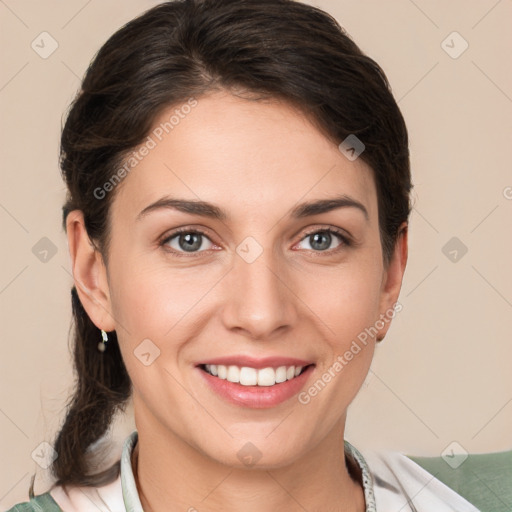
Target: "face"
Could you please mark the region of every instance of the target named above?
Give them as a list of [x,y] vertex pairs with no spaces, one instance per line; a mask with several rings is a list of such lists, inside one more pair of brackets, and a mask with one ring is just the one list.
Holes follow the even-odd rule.
[[[122,181],[112,204],[112,241],[106,273],[105,309],[110,312],[104,328],[117,331],[122,354],[133,385],[136,426],[164,433],[215,460],[235,466],[243,464],[245,455],[261,454],[260,464],[271,468],[292,462],[344,427],[346,411],[366,377],[373,354],[376,331],[383,335],[390,324],[381,320],[397,300],[405,261],[399,257],[384,268],[379,233],[376,189],[371,169],[360,159],[352,161],[290,105],[278,102],[249,101],[219,92],[197,98],[195,106],[184,110],[168,134],[158,129],[180,105],[163,112],[146,144],[149,149]],[[90,316],[99,315],[91,305]]]

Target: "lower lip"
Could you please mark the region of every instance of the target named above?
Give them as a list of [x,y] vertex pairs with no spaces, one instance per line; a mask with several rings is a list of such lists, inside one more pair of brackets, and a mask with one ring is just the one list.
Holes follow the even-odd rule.
[[199,367],[196,367],[213,391],[229,402],[239,406],[243,406],[253,408],[270,408],[278,405],[296,395],[304,386],[309,376],[314,369],[314,365],[310,365],[297,377],[272,386],[246,386],[213,376]]

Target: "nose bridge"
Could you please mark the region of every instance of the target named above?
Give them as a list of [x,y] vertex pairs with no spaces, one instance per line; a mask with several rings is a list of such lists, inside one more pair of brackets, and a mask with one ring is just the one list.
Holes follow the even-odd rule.
[[288,273],[277,270],[281,263],[270,248],[263,248],[255,239],[248,237],[237,247],[231,275],[229,299],[224,310],[224,321],[228,329],[238,328],[243,330],[253,338],[269,338],[277,329],[292,325],[296,318],[296,312],[293,297],[286,282]]

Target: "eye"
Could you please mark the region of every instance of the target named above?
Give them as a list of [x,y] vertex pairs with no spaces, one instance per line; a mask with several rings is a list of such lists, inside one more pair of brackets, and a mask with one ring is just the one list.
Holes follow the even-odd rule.
[[[176,256],[185,256],[187,253],[191,255],[206,251],[216,246],[209,238],[206,233],[197,229],[181,228],[176,230],[160,242],[160,245]],[[326,252],[331,254],[351,245],[349,238],[340,231],[333,228],[324,228],[311,231],[304,236],[299,244],[305,241],[309,242],[310,247],[305,249],[317,252]],[[332,243],[338,238],[338,245],[332,249]]]
[[[164,239],[159,245],[172,248],[171,252],[182,253],[193,253],[202,252],[200,249],[206,250],[211,249],[214,245],[204,232],[196,229],[194,230],[185,228],[177,230],[169,236]],[[204,247],[204,240],[206,239],[210,245],[211,246]]]
[[[331,253],[340,250],[345,246],[350,246],[351,244],[347,236],[346,236],[336,229],[330,228],[323,229],[320,229],[307,233],[305,237],[300,242],[309,241],[310,248],[305,248],[317,252],[327,252]],[[340,242],[334,249],[330,246],[337,238]]]

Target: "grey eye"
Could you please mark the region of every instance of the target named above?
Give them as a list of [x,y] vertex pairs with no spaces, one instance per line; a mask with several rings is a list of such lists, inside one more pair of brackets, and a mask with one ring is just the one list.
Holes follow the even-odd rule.
[[[198,252],[202,248],[204,240],[208,240],[211,245],[211,241],[203,234],[199,232],[192,231],[175,234],[167,239],[166,243],[173,249],[180,252]],[[210,247],[206,247],[207,250]]]

